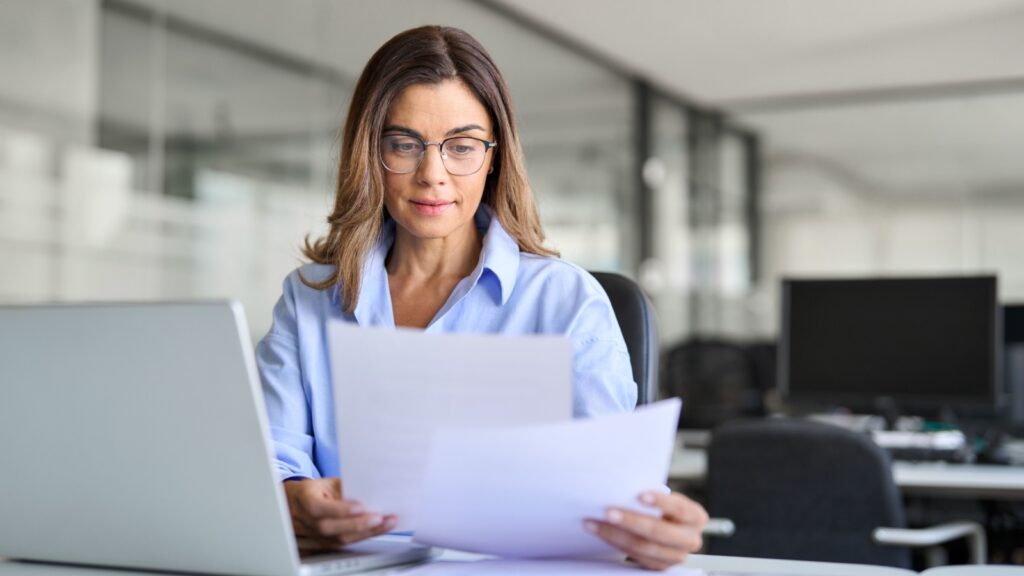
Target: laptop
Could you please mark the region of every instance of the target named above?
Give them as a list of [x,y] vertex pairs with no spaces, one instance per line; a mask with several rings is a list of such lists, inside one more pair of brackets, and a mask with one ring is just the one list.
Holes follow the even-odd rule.
[[14,559],[138,569],[259,576],[342,574],[426,560],[435,554],[431,548],[385,538],[366,541],[339,552],[300,559],[282,487],[277,481],[267,419],[248,329],[241,306],[233,302],[188,303],[0,306],[0,556]]

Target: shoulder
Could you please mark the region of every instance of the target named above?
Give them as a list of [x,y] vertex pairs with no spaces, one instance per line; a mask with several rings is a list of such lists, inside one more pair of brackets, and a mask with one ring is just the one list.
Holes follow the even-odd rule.
[[577,347],[598,341],[612,342],[615,349],[624,345],[611,301],[603,287],[591,273],[576,264],[557,258],[528,254],[522,254],[520,261],[520,269],[514,295],[517,305],[530,310],[536,317],[537,325],[543,327],[540,332],[557,332],[569,335]]
[[522,252],[520,256],[519,272],[516,284],[518,288],[541,290],[551,296],[553,292],[565,297],[573,297],[578,301],[594,299],[607,300],[607,296],[601,285],[588,271],[573,263],[559,258]]
[[329,280],[335,272],[336,266],[311,263],[307,263],[291,271],[286,277],[283,284],[283,291],[285,296],[298,301],[307,301],[325,298],[332,299],[336,291],[336,285],[322,290],[309,285],[318,284]]

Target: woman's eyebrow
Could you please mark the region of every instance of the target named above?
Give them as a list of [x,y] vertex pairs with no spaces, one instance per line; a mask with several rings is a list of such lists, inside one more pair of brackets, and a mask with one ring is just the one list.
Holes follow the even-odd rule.
[[[383,128],[383,132],[398,132],[414,136],[423,140],[425,139],[422,134],[415,130],[404,126],[396,125],[388,125]],[[446,137],[473,130],[486,131],[483,127],[477,124],[469,124],[451,129],[446,133]]]
[[417,131],[407,127],[396,125],[388,125],[383,128],[383,132],[397,132],[406,134],[417,137],[417,138],[424,139],[422,135]]
[[447,132],[446,136],[451,136],[459,133],[471,131],[473,130],[486,131],[483,127],[477,124],[468,124],[468,125],[457,127],[452,129]]

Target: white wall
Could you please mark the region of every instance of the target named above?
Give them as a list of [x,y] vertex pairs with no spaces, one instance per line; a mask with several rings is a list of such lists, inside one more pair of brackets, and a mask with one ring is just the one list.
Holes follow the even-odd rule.
[[85,144],[93,142],[95,115],[97,108],[97,65],[99,0],[34,0],[0,2],[0,125],[37,131],[56,139]]
[[967,193],[956,196],[907,196],[872,194],[846,185],[807,165],[796,167],[777,167],[770,171],[766,189],[763,256],[765,278],[757,298],[756,332],[774,333],[777,327],[778,281],[785,277],[999,274],[1000,299],[1005,302],[1024,301],[1024,188],[1015,194]]

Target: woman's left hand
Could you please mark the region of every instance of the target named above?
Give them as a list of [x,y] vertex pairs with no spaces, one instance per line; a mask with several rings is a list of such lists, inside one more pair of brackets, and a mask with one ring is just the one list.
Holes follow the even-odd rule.
[[585,528],[626,554],[643,567],[655,570],[662,570],[684,561],[689,554],[700,549],[702,545],[702,531],[709,517],[701,505],[678,493],[667,494],[648,490],[638,497],[641,502],[660,511],[660,516],[652,516],[618,508],[609,508],[603,519],[589,519],[585,521]]

